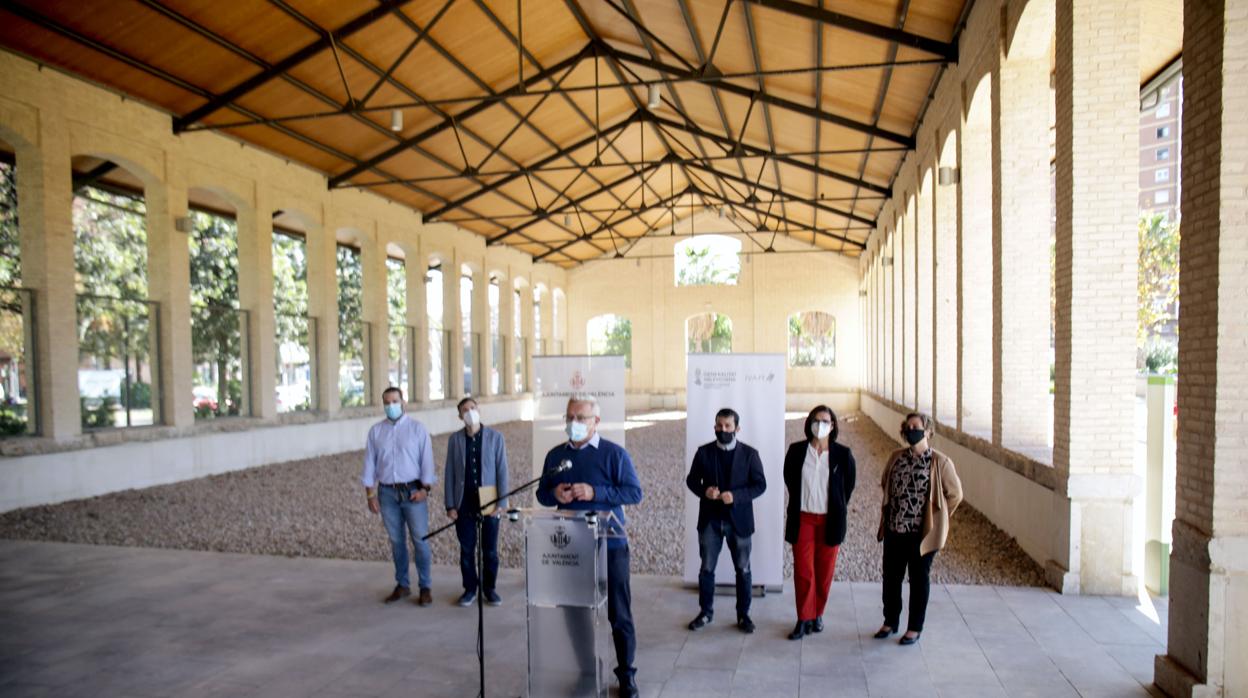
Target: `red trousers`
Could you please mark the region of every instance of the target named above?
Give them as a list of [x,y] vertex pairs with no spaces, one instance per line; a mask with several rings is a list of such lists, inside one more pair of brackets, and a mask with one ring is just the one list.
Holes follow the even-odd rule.
[[801,512],[797,544],[793,546],[794,562],[795,593],[798,620],[809,621],[824,614],[840,546],[829,546],[824,543],[826,515]]

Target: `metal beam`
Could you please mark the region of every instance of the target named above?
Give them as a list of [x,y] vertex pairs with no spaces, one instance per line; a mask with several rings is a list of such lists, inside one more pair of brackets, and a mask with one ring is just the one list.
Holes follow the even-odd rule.
[[[666,206],[671,202],[691,193],[691,189],[687,188],[679,192],[674,193],[648,206],[633,212],[624,218],[611,222],[612,226],[621,224],[638,217],[645,212]],[[604,226],[591,233],[581,235],[574,239],[564,242],[553,248],[550,251],[534,257],[534,261],[541,261],[551,254],[560,253],[564,249],[580,242],[590,243],[595,235],[601,234],[608,226]]]
[[[862,187],[883,195],[892,196],[891,188],[879,185],[835,171],[829,170],[789,157],[782,153],[773,154],[761,148],[743,142],[742,149],[754,156],[773,158],[779,163],[795,167],[853,185]],[[660,126],[683,131],[692,135],[708,139],[720,144],[728,154],[736,142],[721,135],[708,132],[693,124],[685,124],[647,113],[646,118]]]
[[[511,235],[517,234],[521,231],[535,224],[548,219],[552,215],[570,210],[582,202],[597,196],[605,194],[616,187],[628,182],[629,180],[656,169],[665,163],[661,161],[654,161],[638,171],[604,184],[597,188],[566,203],[554,208],[535,214],[532,219],[511,228],[488,239],[487,244],[492,245]],[[607,225],[602,220],[600,224]]]
[[815,228],[810,225],[788,219],[774,213],[768,213],[749,204],[725,200],[717,194],[700,189],[694,189],[694,192],[702,196],[720,201],[735,208],[743,208],[751,211],[777,220],[789,226],[794,226],[818,235],[838,240],[861,249],[865,249],[865,243],[857,241],[847,237]]
[[377,6],[349,21],[334,30],[326,30],[319,38],[254,76],[250,77],[199,107],[174,120],[174,133],[179,133],[188,126],[212,114],[309,59],[327,48],[331,48],[335,40],[340,41],[367,27],[411,1],[407,0],[382,0]]
[[[331,178],[329,182],[330,188],[335,188],[367,169],[375,166],[399,154],[413,146],[443,132],[452,127],[453,122],[468,119],[493,105],[493,101],[483,102],[451,116],[446,117],[439,123],[400,141],[389,148],[367,159],[361,164]],[[499,93],[499,97],[526,96],[525,89],[528,85],[538,83],[579,62],[588,51],[588,46],[576,54],[552,66]]]
[[906,46],[939,56],[953,62],[958,61],[958,48],[956,44],[948,43],[911,33],[898,28],[881,25],[840,13],[790,0],[742,0],[749,3],[812,20],[818,23],[843,29]]
[[[781,108],[812,118],[819,119],[852,130],[882,138],[900,144],[912,150],[915,146],[915,140],[913,136],[896,133],[872,124],[866,124],[825,111],[818,107],[809,106],[733,83],[721,80],[716,80],[708,83],[709,87]],[[618,60],[642,66],[663,74],[688,77],[688,71],[650,58],[629,53],[604,44],[602,50],[609,53]]]
[[[754,182],[734,174],[724,172],[700,163],[691,163],[691,167],[706,172],[710,175],[727,179],[772,195],[775,199],[781,201],[788,200],[799,201],[792,198],[782,190]],[[816,209],[845,218],[868,225],[874,225],[875,221],[849,211],[845,211],[822,203],[819,199],[799,200]]]

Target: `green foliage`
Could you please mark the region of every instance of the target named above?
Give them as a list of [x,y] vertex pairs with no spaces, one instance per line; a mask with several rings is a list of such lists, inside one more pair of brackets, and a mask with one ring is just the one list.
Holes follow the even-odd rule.
[[1178,221],[1168,221],[1163,215],[1140,217],[1138,228],[1138,298],[1139,302],[1137,339],[1141,347],[1147,344],[1150,337],[1160,334],[1164,326],[1177,318],[1177,307],[1179,284],[1179,265],[1180,233]]
[[788,317],[789,339],[789,365],[795,367],[835,367],[835,319],[829,314],[818,311],[807,311],[794,314]]
[[[215,367],[218,414],[226,412],[230,404],[227,386],[232,377],[241,371],[241,342],[244,329],[239,312],[237,228],[233,220],[200,211],[191,211],[194,231],[189,240],[191,303],[192,354],[196,364],[208,364]],[[234,413],[237,413],[238,401],[233,401]],[[196,408],[197,416],[202,409]]]
[[359,250],[341,245],[337,247],[337,264],[338,296],[337,301],[340,357],[343,362],[361,358],[362,340],[362,301],[363,273]]
[[143,200],[86,187],[73,198],[76,285],[78,293],[97,297],[79,297],[78,304],[79,344],[81,353],[95,357],[106,364],[113,358],[128,356],[141,364],[149,358],[151,346],[149,308],[143,302],[147,297],[147,242],[145,224],[146,211]]
[[108,428],[114,426],[113,413],[120,406],[114,397],[107,397],[97,402],[91,398],[81,397],[80,401],[81,409],[81,423],[83,428],[88,429]]
[[1143,356],[1144,369],[1151,374],[1163,374],[1172,375],[1177,374],[1177,347],[1169,342],[1158,340],[1150,341],[1144,350]]
[[690,318],[687,322],[687,353],[730,353],[732,349],[732,327],[730,318],[725,315],[714,313],[707,313]]
[[590,355],[624,355],[626,363],[626,368],[631,368],[631,321],[626,318],[614,315],[603,315],[591,319],[589,327],[590,334],[589,339]]
[[27,423],[25,409],[23,405],[0,405],[0,436],[8,436],[21,435],[26,433]]
[[20,286],[20,257],[16,178],[16,168],[8,163],[0,162],[0,286]]
[[406,320],[407,314],[406,291],[406,272],[404,262],[391,258],[387,258],[387,288],[389,331],[391,340],[389,344],[389,358],[393,361],[400,361],[402,345],[406,335]]
[[736,285],[740,274],[739,245],[733,239],[716,236],[705,236],[700,238],[695,238],[678,245],[675,262],[677,279],[676,285],[681,286],[706,285]]
[[128,389],[124,381],[121,386],[120,404],[127,405],[132,409],[150,409],[152,406],[152,394],[151,385],[147,383],[137,382],[131,382]]

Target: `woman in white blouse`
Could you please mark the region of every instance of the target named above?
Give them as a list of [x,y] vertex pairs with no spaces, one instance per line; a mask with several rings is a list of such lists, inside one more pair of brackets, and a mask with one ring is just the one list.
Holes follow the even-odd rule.
[[848,504],[856,481],[856,463],[850,448],[835,442],[838,434],[837,418],[829,407],[820,404],[810,412],[805,422],[805,440],[792,444],[787,451],[784,463],[784,480],[788,495],[785,538],[793,547],[797,618],[797,623],[789,638],[796,640],[809,633],[821,632],[824,626],[822,617],[832,582],[839,547],[846,535]]

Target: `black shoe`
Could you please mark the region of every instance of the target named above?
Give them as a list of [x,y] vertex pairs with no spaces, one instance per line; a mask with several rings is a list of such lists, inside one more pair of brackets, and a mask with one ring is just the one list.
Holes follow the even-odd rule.
[[824,629],[824,624],[822,616],[817,616],[811,623],[810,631],[814,633],[821,633]]
[[751,619],[746,615],[739,618],[737,622],[737,628],[742,632],[748,634],[753,634],[755,630],[755,625]]
[[809,622],[798,620],[793,631],[787,636],[791,640],[801,640],[809,631]]
[[496,607],[502,605],[502,600],[498,593],[494,590],[489,590],[485,592],[485,601],[487,605]]
[[457,601],[457,604],[462,607],[467,607],[472,605],[476,599],[476,592],[466,590]]
[[688,623],[689,630],[696,631],[712,623],[713,616],[705,612],[700,612],[693,620]]
[[388,604],[393,603],[403,598],[410,596],[411,593],[409,588],[397,584],[396,586],[390,595],[384,599],[384,603]]
[[636,683],[635,677],[631,676],[619,679],[620,684],[619,691],[620,698],[639,698],[640,694],[639,689]]
[[898,644],[905,646],[913,645],[918,643],[921,635],[921,633],[912,637],[908,637],[904,636],[900,639]]
[[872,637],[876,639],[884,639],[896,633],[898,629],[887,626],[882,626]]

